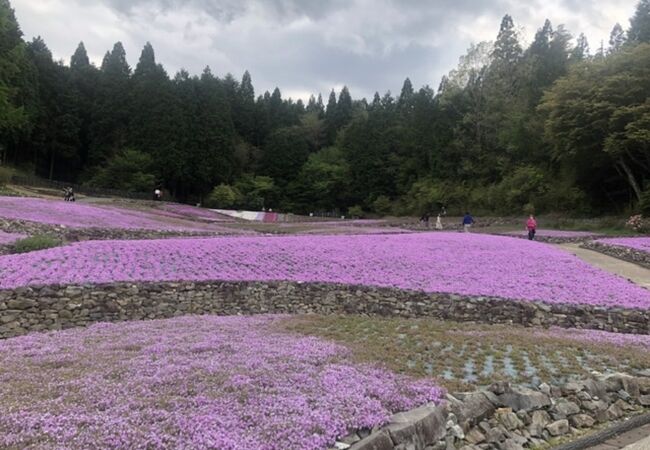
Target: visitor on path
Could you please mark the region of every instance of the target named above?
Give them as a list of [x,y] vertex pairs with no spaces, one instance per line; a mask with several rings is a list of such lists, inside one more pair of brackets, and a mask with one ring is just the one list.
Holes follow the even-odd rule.
[[153,200],[156,201],[160,201],[162,197],[162,192],[160,188],[156,188],[154,191]]
[[430,214],[427,212],[426,212],[421,216],[420,221],[420,223],[424,225],[427,228],[429,228],[429,224]]
[[464,232],[469,232],[471,227],[474,223],[474,219],[472,215],[468,212],[466,212],[463,218],[463,219],[462,223]]
[[439,214],[438,213],[435,226],[436,230],[442,230],[443,228],[443,226],[441,220],[441,215]]
[[528,219],[526,223],[526,228],[528,232],[528,239],[530,240],[534,240],[537,226],[537,223],[533,215],[531,214]]
[[64,193],[64,201],[73,202],[75,201],[75,198],[74,193],[72,187],[68,187],[63,189]]

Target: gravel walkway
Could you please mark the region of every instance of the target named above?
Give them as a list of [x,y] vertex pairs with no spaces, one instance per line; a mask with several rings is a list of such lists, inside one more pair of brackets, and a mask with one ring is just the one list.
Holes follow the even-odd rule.
[[587,249],[582,248],[577,244],[570,243],[568,244],[560,244],[559,247],[577,256],[586,262],[605,271],[619,275],[647,289],[650,289],[650,270],[646,269],[635,264],[631,263]]

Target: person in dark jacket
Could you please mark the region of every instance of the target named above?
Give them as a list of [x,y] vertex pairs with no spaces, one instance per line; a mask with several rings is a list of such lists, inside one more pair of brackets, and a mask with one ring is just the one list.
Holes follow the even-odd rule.
[[464,216],[462,221],[463,229],[465,232],[469,232],[471,227],[474,223],[475,222],[473,216],[468,212],[466,212]]

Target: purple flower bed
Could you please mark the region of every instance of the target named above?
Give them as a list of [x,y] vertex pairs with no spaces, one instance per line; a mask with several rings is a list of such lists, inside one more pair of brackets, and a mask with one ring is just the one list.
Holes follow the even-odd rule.
[[[542,338],[557,338],[575,341],[590,344],[606,344],[624,347],[632,346],[639,347],[645,351],[650,351],[650,335],[645,335],[609,332],[600,330],[552,327],[544,330],[538,329],[529,330],[515,329],[513,331],[516,335],[537,337]],[[451,333],[460,335],[478,338],[485,337],[499,337],[503,335],[503,330],[492,331],[470,330],[455,330]]]
[[164,203],[159,207],[163,210],[171,212],[183,217],[194,219],[198,219],[215,222],[234,222],[233,218],[216,212],[209,209],[201,208],[189,205],[174,203]]
[[336,236],[295,236],[208,238],[131,241],[86,241],[47,250],[0,257],[0,288],[7,289],[36,284],[103,283],[117,281],[195,281],[218,280],[325,282],[379,286],[425,291],[502,297],[510,299],[631,308],[650,308],[650,292],[622,278],[594,268],[571,254],[546,244],[508,237],[479,234],[433,232],[414,234]]
[[650,237],[631,237],[627,238],[617,238],[599,239],[595,241],[603,244],[631,248],[643,252],[650,253]]
[[553,327],[549,331],[537,332],[540,336],[560,337],[581,342],[599,344],[609,344],[623,347],[634,346],[643,348],[646,351],[650,351],[650,335],[641,335],[617,333],[595,330],[565,329]]
[[27,237],[27,236],[23,234],[13,233],[9,233],[2,231],[0,231],[0,245],[8,245],[20,239]]
[[[556,230],[542,229],[538,229],[535,235],[539,237],[560,238],[575,238],[596,236],[598,233],[579,231]],[[524,230],[519,231],[512,231],[504,234],[514,235],[518,235],[527,236],[528,232]]]
[[0,197],[0,218],[30,221],[54,225],[62,225],[72,228],[109,228],[177,231],[211,232],[218,233],[237,233],[237,230],[209,224],[192,222],[178,217],[165,217],[163,212],[152,210],[151,212],[121,208],[112,206],[96,206],[75,202],[68,202],[22,197]]
[[329,447],[349,430],[368,428],[385,423],[390,414],[441,400],[443,393],[431,380],[417,380],[390,372],[375,366],[353,364],[345,347],[324,340],[273,331],[273,326],[282,316],[231,317],[191,316],[166,320],[94,325],[88,328],[45,334],[36,334],[0,341],[0,448],[19,448],[114,449],[155,448],[271,450],[292,449],[316,450]]

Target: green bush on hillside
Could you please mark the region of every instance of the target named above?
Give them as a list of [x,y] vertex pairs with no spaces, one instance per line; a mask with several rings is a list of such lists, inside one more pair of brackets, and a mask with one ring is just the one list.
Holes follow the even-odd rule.
[[12,170],[6,167],[0,167],[0,187],[4,186],[10,182],[13,174]]
[[29,237],[16,241],[13,245],[13,251],[16,253],[24,253],[56,247],[62,244],[61,240],[55,237],[48,235],[37,235]]

